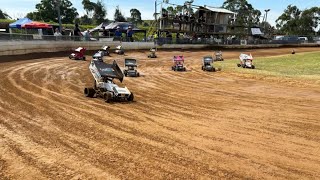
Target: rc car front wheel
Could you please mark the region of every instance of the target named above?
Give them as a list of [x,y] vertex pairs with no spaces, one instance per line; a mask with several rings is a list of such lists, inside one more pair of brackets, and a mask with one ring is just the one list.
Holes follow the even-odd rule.
[[133,93],[131,93],[127,100],[131,102],[133,101],[134,97]]
[[85,88],[84,91],[85,96],[88,97],[92,98],[95,94],[95,90],[92,88]]
[[252,65],[252,69],[255,69],[255,67],[256,66]]

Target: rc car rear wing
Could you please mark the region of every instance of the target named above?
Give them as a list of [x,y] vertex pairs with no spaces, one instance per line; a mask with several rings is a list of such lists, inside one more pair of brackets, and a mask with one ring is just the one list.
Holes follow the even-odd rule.
[[108,64],[100,61],[91,61],[89,68],[91,72],[95,79],[99,81],[103,78],[115,78],[120,80],[122,83],[124,76],[120,68],[116,62],[115,59],[112,64]]
[[125,66],[137,67],[137,60],[135,59],[125,59]]
[[180,56],[175,56],[173,57],[173,61],[176,61],[174,62],[179,61],[184,61],[184,56],[178,55]]

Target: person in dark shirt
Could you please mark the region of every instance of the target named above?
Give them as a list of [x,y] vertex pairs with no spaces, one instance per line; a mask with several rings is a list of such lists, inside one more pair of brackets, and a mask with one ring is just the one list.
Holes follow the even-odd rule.
[[126,41],[133,42],[133,37],[132,37],[134,32],[133,31],[131,26],[129,26],[126,34],[127,35],[127,39],[129,39]]
[[108,36],[109,33],[108,32],[105,28],[106,27],[102,27],[103,31],[103,36]]
[[66,35],[65,28],[64,26],[61,31],[61,33],[64,37]]
[[119,26],[117,26],[117,30],[115,31],[115,35],[114,40],[117,41],[122,41],[122,31],[121,31]]
[[73,34],[75,36],[75,40],[78,41],[80,41],[80,36],[82,36],[82,34],[79,28],[78,24],[75,24],[75,26]]

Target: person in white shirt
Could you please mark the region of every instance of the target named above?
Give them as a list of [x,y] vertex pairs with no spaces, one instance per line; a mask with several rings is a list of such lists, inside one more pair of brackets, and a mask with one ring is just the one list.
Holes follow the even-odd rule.
[[58,28],[56,28],[55,31],[54,36],[62,36],[62,34],[60,33]]

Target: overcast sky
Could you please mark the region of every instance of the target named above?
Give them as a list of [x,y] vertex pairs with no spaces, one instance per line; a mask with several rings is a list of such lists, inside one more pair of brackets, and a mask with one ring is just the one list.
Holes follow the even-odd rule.
[[[268,15],[268,21],[273,25],[275,25],[275,21],[279,15],[281,15],[284,10],[287,6],[291,4],[296,5],[302,10],[314,6],[320,6],[320,0],[248,0],[254,7],[264,12],[265,9],[271,9]],[[142,19],[152,19],[154,11],[154,0],[103,0],[108,12],[107,19],[113,19],[113,15],[116,7],[118,5],[125,16],[128,17],[130,16],[130,9],[134,8],[139,9],[142,15]],[[14,18],[24,17],[27,13],[35,10],[35,5],[41,1],[39,0],[0,0],[0,8]],[[199,5],[203,5],[205,4],[210,6],[219,7],[223,4],[224,0],[194,0],[194,4]],[[83,16],[84,12],[81,2],[83,0],[71,0],[75,8],[77,8],[79,14]],[[184,0],[169,0],[170,3],[183,4]],[[96,0],[92,0],[90,1],[96,2]]]

